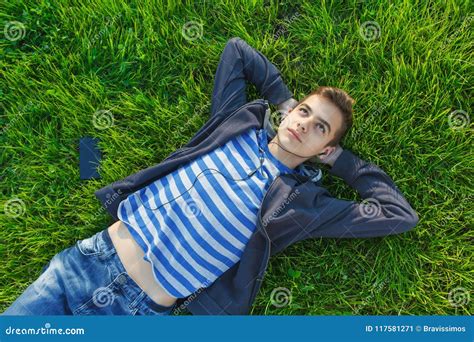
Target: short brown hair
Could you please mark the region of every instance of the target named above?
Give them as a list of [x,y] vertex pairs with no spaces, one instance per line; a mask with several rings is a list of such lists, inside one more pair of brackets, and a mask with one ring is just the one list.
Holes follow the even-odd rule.
[[342,127],[337,130],[334,137],[327,145],[332,146],[336,146],[345,135],[352,126],[353,122],[352,112],[353,114],[352,106],[356,101],[351,97],[343,90],[338,88],[326,86],[320,86],[302,99],[298,102],[298,106],[299,105],[312,95],[319,95],[327,99],[337,107],[341,111],[342,115]]

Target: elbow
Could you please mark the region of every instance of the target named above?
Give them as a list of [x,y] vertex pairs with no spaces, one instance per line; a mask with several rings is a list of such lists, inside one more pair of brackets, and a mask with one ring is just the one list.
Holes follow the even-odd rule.
[[409,230],[413,229],[418,223],[419,222],[419,218],[416,212],[414,211],[412,211],[412,213],[411,217],[408,222],[409,226]]
[[419,220],[419,218],[417,214],[414,210],[411,210],[410,214],[401,220],[400,225],[398,230],[397,228],[397,233],[401,233],[409,231],[413,229],[418,224]]
[[231,44],[238,45],[243,39],[237,36],[230,38],[227,43],[227,44]]

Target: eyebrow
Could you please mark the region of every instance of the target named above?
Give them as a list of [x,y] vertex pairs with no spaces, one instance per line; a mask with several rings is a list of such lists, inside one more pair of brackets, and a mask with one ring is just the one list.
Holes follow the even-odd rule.
[[[315,115],[316,119],[317,119],[323,123],[327,128],[329,134],[331,132],[331,128],[328,122],[320,117]],[[303,106],[312,114],[313,113],[312,109],[306,104],[304,103],[300,105]]]

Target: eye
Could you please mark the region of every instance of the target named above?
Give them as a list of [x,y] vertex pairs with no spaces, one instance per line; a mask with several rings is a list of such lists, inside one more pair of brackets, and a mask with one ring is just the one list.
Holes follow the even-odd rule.
[[319,123],[318,123],[314,126],[319,127],[317,126],[321,127],[322,134],[323,133],[325,133],[325,129],[324,125],[323,125]]
[[301,106],[300,111],[303,111],[306,115],[308,113],[307,110],[302,107]]

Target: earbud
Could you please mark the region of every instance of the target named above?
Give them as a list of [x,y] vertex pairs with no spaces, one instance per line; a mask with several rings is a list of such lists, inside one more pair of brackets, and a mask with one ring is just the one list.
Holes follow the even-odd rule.
[[219,170],[212,168],[207,168],[201,171],[196,177],[191,186],[178,196],[167,202],[160,205],[159,207],[155,208],[151,208],[145,205],[139,196],[137,196],[138,200],[141,202],[142,206],[148,209],[153,210],[157,210],[161,207],[173,201],[182,196],[192,188],[198,179],[201,174],[208,170],[213,170],[217,172],[215,173],[219,173],[224,177],[231,180],[236,181],[242,181],[247,179],[253,176],[258,170],[262,168],[265,158],[264,154],[265,152],[263,148],[259,145],[259,156],[260,166],[258,167],[249,174],[244,178],[238,179],[231,178],[227,176]]

